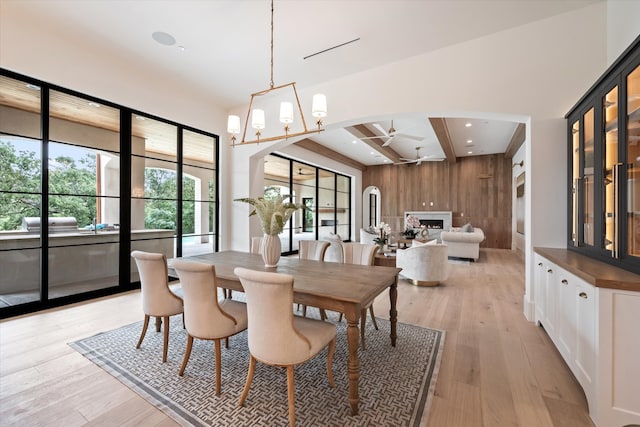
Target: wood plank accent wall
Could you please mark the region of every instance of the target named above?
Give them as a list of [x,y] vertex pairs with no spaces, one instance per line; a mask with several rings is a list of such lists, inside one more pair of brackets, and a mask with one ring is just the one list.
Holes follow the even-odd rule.
[[402,231],[404,222],[403,215],[405,211],[452,211],[453,219],[453,226],[461,226],[468,222],[483,229],[486,238],[481,247],[511,249],[512,205],[512,168],[511,159],[501,154],[492,155],[461,157],[456,163],[440,162],[423,162],[420,166],[412,165],[393,165],[369,166],[363,172],[363,189],[372,186],[378,187],[381,194],[381,221],[389,223],[394,231]]

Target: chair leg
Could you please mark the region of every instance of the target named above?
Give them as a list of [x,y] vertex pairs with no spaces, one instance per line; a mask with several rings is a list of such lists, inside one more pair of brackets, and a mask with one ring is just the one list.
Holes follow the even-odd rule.
[[374,326],[376,330],[379,330],[374,313],[373,306],[370,306],[369,309],[371,318]]
[[339,316],[338,322],[341,322],[342,321],[343,313],[340,313]]
[[362,309],[364,310],[361,310],[361,314],[360,321],[361,325],[360,329],[361,335],[362,350],[364,351],[366,349],[365,344],[365,331],[366,317],[367,313],[366,309]]
[[157,317],[156,316],[155,321],[156,332],[160,332],[161,328],[161,324],[162,322],[161,317]]
[[216,395],[220,395],[221,391],[221,344],[220,339],[215,339],[215,346],[216,380]]
[[149,315],[145,315],[144,323],[142,328],[141,335],[138,342],[136,346],[136,348],[140,348],[142,342],[145,336],[148,326],[150,318],[150,316]]
[[336,339],[334,338],[329,344],[327,358],[327,371],[328,379],[330,387],[335,387],[335,384],[332,371],[332,366],[334,354],[336,343]]
[[229,337],[226,337],[225,340],[225,345],[226,349],[229,349]]
[[327,315],[325,310],[323,309],[319,309],[321,318],[321,320],[326,321],[327,319]]
[[163,316],[164,328],[164,332],[163,351],[163,355],[162,362],[165,363],[167,359],[168,350],[169,332],[169,316],[165,316],[164,318]]
[[307,313],[307,306],[305,305],[303,305],[302,310],[303,317],[306,317]]
[[256,360],[251,354],[250,357],[250,362],[246,381],[245,386],[243,391],[239,402],[239,406],[243,406],[248,394],[254,373],[255,370]]
[[295,427],[295,397],[294,374],[294,365],[287,365],[287,379],[288,397],[289,417],[289,421],[290,427]]
[[187,345],[184,356],[182,365],[179,371],[179,376],[183,376],[185,370],[192,350],[192,347],[194,339],[190,334],[188,334],[187,339]]

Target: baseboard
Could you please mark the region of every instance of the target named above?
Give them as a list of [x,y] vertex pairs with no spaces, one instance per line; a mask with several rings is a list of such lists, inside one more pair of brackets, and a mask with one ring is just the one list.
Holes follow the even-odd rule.
[[533,322],[535,321],[535,303],[531,301],[530,300],[528,294],[523,295],[523,310],[525,317],[528,321]]

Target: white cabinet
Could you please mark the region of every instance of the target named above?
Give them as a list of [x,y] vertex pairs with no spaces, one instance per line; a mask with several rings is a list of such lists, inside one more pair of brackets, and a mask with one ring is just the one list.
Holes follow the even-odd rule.
[[583,389],[588,402],[590,415],[596,426],[621,427],[629,425],[640,425],[640,292],[597,287],[576,275],[559,265],[536,253],[535,257],[534,284],[535,319],[543,326]]

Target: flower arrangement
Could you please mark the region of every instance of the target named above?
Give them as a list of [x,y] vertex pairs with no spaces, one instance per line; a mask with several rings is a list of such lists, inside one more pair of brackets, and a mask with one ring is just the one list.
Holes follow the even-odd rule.
[[387,223],[381,222],[376,228],[379,236],[374,239],[374,242],[380,246],[386,245],[388,241],[388,237],[391,231],[390,227]]
[[419,228],[420,226],[421,225],[418,217],[414,215],[408,215],[406,219],[406,224],[408,229],[409,227],[413,228]]
[[271,191],[267,188],[264,196],[256,199],[252,198],[243,198],[234,200],[242,202],[252,205],[254,209],[249,216],[257,215],[259,217],[263,231],[266,235],[277,235],[282,232],[285,224],[296,210],[301,209],[305,209],[305,205],[288,202],[284,202],[291,197],[288,195],[283,196],[277,191]]

